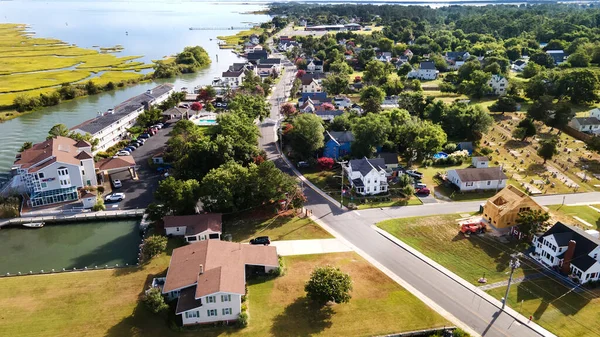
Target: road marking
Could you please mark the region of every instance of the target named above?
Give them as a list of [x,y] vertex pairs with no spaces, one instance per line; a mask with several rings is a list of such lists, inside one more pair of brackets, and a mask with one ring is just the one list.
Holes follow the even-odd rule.
[[359,212],[355,210],[354,212],[353,210],[354,213],[360,216],[360,213]]

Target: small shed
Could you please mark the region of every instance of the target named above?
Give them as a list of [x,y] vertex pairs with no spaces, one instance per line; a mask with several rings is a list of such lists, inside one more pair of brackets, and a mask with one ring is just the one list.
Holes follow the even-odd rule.
[[152,160],[154,164],[164,164],[164,157],[163,159],[164,153],[160,152],[152,156]]
[[472,160],[472,166],[474,166],[476,168],[482,168],[489,167],[489,158],[484,156],[481,156],[477,157],[473,157]]
[[96,203],[97,201],[97,197],[96,192],[92,191],[85,191],[85,189],[82,193],[81,200],[83,204],[83,208],[85,209],[89,209],[93,207]]

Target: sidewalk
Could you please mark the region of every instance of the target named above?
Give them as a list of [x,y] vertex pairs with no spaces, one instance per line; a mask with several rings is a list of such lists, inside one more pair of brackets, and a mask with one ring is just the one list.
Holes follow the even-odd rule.
[[271,245],[277,247],[277,251],[278,255],[284,256],[331,253],[344,252],[352,251],[352,248],[337,239],[313,239],[309,240],[291,240],[275,241],[271,242]]

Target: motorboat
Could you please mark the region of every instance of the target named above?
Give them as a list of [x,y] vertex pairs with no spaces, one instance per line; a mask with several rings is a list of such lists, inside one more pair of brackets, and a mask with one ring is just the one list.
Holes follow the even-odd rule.
[[43,222],[33,222],[29,223],[23,223],[23,226],[30,228],[39,228],[43,227],[45,223]]

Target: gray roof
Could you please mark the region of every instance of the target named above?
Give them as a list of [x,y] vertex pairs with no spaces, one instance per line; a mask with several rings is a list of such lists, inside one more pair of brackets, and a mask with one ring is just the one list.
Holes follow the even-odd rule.
[[433,61],[425,61],[420,63],[420,68],[423,69],[435,69],[435,65]]
[[598,125],[600,124],[600,120],[599,120],[595,117],[576,117],[578,118],[573,118],[581,125]]
[[385,162],[383,158],[368,159],[364,156],[362,159],[350,160],[348,165],[352,167],[352,171],[358,171],[364,176],[370,172],[374,169],[381,170],[385,169]]
[[201,299],[195,299],[196,285],[189,287],[182,290],[181,289],[176,308],[176,314],[178,314],[202,306],[202,302]]
[[384,159],[386,165],[393,164],[398,164],[399,162],[397,153],[383,152],[381,153],[379,153],[379,157]]
[[353,179],[352,182],[355,187],[364,187],[364,183],[361,178],[356,178],[358,179]]
[[230,66],[229,67],[229,71],[238,71],[244,69],[244,66],[245,68],[247,64],[245,63],[234,63]]
[[563,62],[566,56],[565,52],[562,50],[547,50],[546,53],[551,56],[554,60],[555,63]]
[[487,181],[492,180],[507,179],[507,177],[500,167],[488,167],[486,168],[473,168],[459,169],[455,170],[461,181],[462,182]]
[[173,84],[163,84],[151,89],[151,93],[146,92],[142,94],[133,97],[121,103],[114,108],[114,113],[107,113],[102,116],[89,120],[71,128],[71,130],[80,130],[93,135],[98,132],[125,117],[146,104],[150,104],[157,98],[167,93],[173,89]]
[[520,66],[526,63],[524,60],[518,60],[514,62],[515,65]]
[[[352,132],[350,131],[343,131],[339,132],[333,131],[329,131],[331,132],[327,132],[331,138],[332,139],[336,140],[338,143],[342,143],[353,142],[355,139]],[[332,113],[334,111],[325,111],[328,113]]]
[[308,62],[308,63],[312,62],[315,66],[319,66],[323,65],[323,61],[315,59],[312,60]]
[[258,69],[270,69],[274,67],[274,65],[272,64],[267,64],[259,63],[257,66]]
[[465,51],[455,51],[453,52],[447,52],[446,55],[447,58],[450,59],[454,60],[459,59],[464,59],[464,57],[467,52]]
[[267,52],[263,50],[258,50],[260,51],[256,51],[247,54],[247,59],[250,60],[255,60],[266,59],[268,58],[268,54]]
[[269,58],[265,59],[261,59],[259,62],[259,64],[267,64],[271,65],[276,64],[281,64],[281,59],[279,58]]
[[241,76],[244,72],[243,70],[239,70],[237,71],[226,71],[222,73],[222,77],[230,77],[236,78]]

